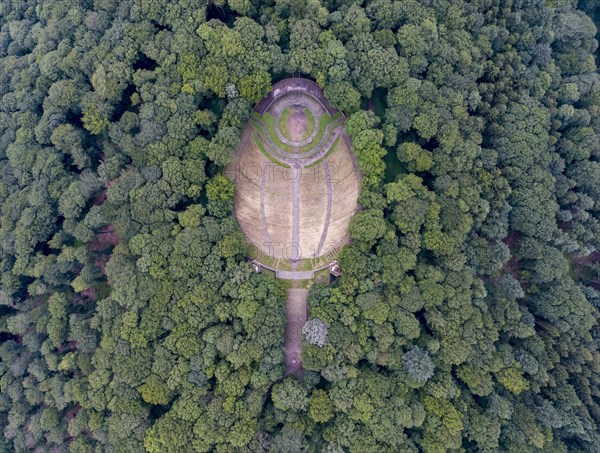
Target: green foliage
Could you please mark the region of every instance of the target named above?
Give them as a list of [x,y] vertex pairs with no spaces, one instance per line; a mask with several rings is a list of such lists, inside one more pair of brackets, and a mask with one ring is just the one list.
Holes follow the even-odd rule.
[[433,163],[432,153],[421,148],[417,143],[406,142],[399,145],[397,152],[399,160],[408,164],[408,170],[412,172],[421,172],[430,170]]
[[310,398],[310,410],[309,410],[311,419],[318,423],[325,423],[331,419],[334,415],[334,406],[324,390],[314,389]]
[[349,229],[351,236],[355,239],[364,242],[369,246],[373,245],[377,239],[381,238],[385,234],[386,226],[383,216],[383,212],[374,209],[370,210],[362,211],[355,215],[351,222]]
[[87,130],[92,134],[97,135],[102,133],[106,129],[109,124],[108,118],[100,112],[95,104],[89,104],[84,112],[82,119],[84,127]]
[[271,85],[271,78],[269,74],[264,72],[253,74],[249,74],[242,77],[239,82],[239,94],[253,104],[257,102],[269,93]]
[[354,88],[352,84],[343,80],[334,84],[326,84],[324,92],[325,96],[337,107],[345,112],[352,113],[358,110],[360,106],[360,93]]
[[152,405],[164,405],[168,403],[171,398],[170,390],[164,381],[158,376],[153,374],[148,377],[142,386],[140,386],[139,390],[142,396],[143,400]]
[[[380,130],[370,129],[358,130],[353,135],[351,131],[354,131],[354,127],[360,127],[364,125],[359,122],[354,123],[350,121],[352,116],[348,122],[348,132],[350,133],[353,143],[353,149],[357,158],[360,171],[363,175],[362,184],[365,189],[368,189],[377,186],[383,179],[385,168],[385,164],[383,161],[383,157],[386,153],[385,149],[381,146],[383,139],[383,134]],[[359,116],[360,113],[354,114]]]
[[208,199],[208,211],[213,215],[219,217],[224,217],[232,210],[235,187],[234,183],[229,179],[222,175],[217,175],[206,183],[206,195]]
[[[2,2],[0,17],[0,397],[1,451],[148,452],[191,451],[466,452],[593,452],[599,444],[598,249],[600,242],[600,86],[596,67],[598,2],[302,1],[219,0],[215,2],[100,0],[92,2]],[[284,289],[275,279],[253,273],[246,260],[247,244],[233,217],[234,183],[224,176],[253,105],[269,93],[272,82],[292,75],[315,79],[333,105],[346,113],[345,124],[362,178],[359,211],[349,225],[353,241],[338,253],[342,275],[331,284],[310,286],[310,321],[302,340],[303,380],[284,379]]]
[[275,408],[285,411],[304,411],[307,409],[309,401],[306,389],[304,389],[300,383],[290,378],[288,378],[281,383],[273,386],[272,393],[272,397]]
[[204,207],[198,204],[189,206],[186,210],[178,215],[179,224],[184,227],[196,228],[200,226],[203,217],[206,211]]
[[410,376],[413,379],[418,383],[423,384],[433,376],[434,366],[432,361],[428,353],[417,346],[416,346],[402,356],[402,363],[405,370]]

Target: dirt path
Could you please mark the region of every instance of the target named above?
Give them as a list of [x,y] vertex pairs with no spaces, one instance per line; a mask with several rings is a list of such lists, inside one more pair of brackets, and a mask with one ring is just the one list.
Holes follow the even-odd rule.
[[292,374],[296,374],[297,378],[301,378],[303,370],[301,360],[301,351],[302,347],[300,339],[301,330],[307,320],[308,308],[307,298],[308,294],[308,289],[288,289],[286,303],[285,347],[285,359],[286,363],[285,376]]

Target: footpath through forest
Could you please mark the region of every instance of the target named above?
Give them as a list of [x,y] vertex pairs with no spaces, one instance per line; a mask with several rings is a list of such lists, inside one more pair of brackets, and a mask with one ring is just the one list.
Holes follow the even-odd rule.
[[308,313],[308,304],[307,299],[308,293],[308,289],[294,289],[287,289],[286,310],[285,341],[285,362],[286,360],[285,377],[293,373],[300,379],[303,371],[301,360],[301,351],[302,347],[300,339],[301,332],[303,327],[306,322]]

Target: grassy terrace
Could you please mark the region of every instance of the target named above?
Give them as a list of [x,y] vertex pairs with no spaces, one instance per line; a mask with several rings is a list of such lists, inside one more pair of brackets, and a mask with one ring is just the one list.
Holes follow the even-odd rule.
[[256,144],[256,145],[261,152],[268,160],[274,164],[285,168],[289,168],[289,166],[288,165],[281,162],[276,159],[269,153],[266,150],[258,135],[259,133],[258,131],[254,131],[253,130],[252,135]]
[[262,252],[259,248],[255,246],[251,246],[249,249],[248,255],[251,259],[255,259],[264,265],[276,269],[290,271],[292,270],[289,261],[284,259],[274,257]]
[[334,115],[324,114],[319,119],[318,125],[319,129],[312,143],[310,143],[302,147],[296,147],[290,146],[282,142],[281,141],[275,132],[274,120],[273,116],[268,113],[266,113],[262,116],[253,111],[250,121],[258,130],[262,134],[262,127],[258,124],[256,120],[262,121],[266,125],[269,136],[275,145],[282,150],[289,153],[302,154],[311,151],[323,138],[325,134],[327,126],[342,116],[339,112]]
[[[296,270],[297,271],[307,271],[321,267],[330,264],[336,257],[340,250],[339,249],[328,251],[330,252],[318,258],[308,259],[301,259],[296,265],[295,269],[292,269],[290,261],[286,259],[270,256],[264,253],[256,246],[250,246],[248,254],[248,258],[257,260],[262,264],[279,270],[288,271]],[[327,274],[330,272],[327,269]]]

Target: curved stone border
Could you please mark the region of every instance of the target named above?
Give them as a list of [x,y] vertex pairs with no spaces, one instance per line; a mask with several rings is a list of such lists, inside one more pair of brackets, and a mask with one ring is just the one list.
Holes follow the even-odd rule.
[[290,85],[286,88],[283,93],[278,93],[271,102],[266,111],[273,112],[273,114],[279,115],[289,106],[301,105],[310,109],[315,115],[319,117],[329,112],[328,108],[323,104],[322,95],[320,95],[314,90],[308,90],[303,87]]
[[[317,113],[315,103],[332,116],[341,112],[341,117],[334,120],[327,125],[320,142],[307,152],[299,154],[286,152],[274,143],[266,125],[261,119],[253,117],[251,124],[255,129],[258,137],[271,159],[291,166],[296,165],[303,167],[310,166],[324,157],[329,151],[332,145],[343,132],[344,113],[333,108],[325,97],[320,87],[313,81],[302,78],[289,78],[276,83],[272,86],[272,91],[255,106],[254,111],[261,115],[273,109],[280,113],[282,108],[288,108],[295,105],[307,106],[302,104],[302,98],[309,103],[309,109],[313,115],[315,122],[315,127],[309,138],[301,142],[294,142],[287,140],[279,130],[278,115],[274,115],[274,127],[275,133],[280,141],[289,146],[300,147],[312,142],[320,130],[318,126],[321,114]],[[297,97],[298,104],[294,104],[293,96]],[[283,107],[279,104],[283,102]]]
[[[252,125],[258,133],[258,137],[271,157],[286,164],[291,165],[295,164],[304,167],[312,164],[327,154],[330,148],[341,133],[343,133],[343,125],[341,117],[326,126],[326,130],[319,144],[306,153],[298,154],[289,153],[280,149],[273,141],[268,132],[267,126],[260,120],[254,118],[251,120],[260,126],[261,131],[253,123]],[[331,129],[334,126],[336,126],[332,132]]]
[[284,136],[279,127],[279,117],[274,117],[274,129],[276,134],[280,141],[289,146],[298,147],[302,147],[307,145],[311,143],[314,139],[318,133],[319,129],[318,125],[319,119],[311,111],[311,115],[313,115],[314,125],[313,130],[309,137],[303,141],[295,142],[288,139]]
[[[330,268],[337,263],[337,259],[330,262],[326,264],[312,270],[304,271],[293,271],[281,270],[263,263],[259,259],[254,259],[253,262],[258,263],[261,267],[269,270],[275,273],[276,278],[280,279],[289,280],[308,280],[313,279],[315,273],[325,269]],[[341,247],[343,241],[337,246]]]
[[320,150],[325,140],[332,134],[331,128],[334,126],[338,127],[343,118],[339,117],[326,125],[324,134],[319,143],[314,147],[308,151],[303,153],[290,153],[279,148],[273,141],[269,133],[266,125],[263,121],[256,118],[252,118],[252,121],[258,124],[262,130],[263,134],[268,140],[275,153],[284,156],[295,159],[303,159],[309,157]]
[[[274,99],[268,109],[271,113],[274,119],[274,129],[276,134],[281,141],[289,146],[302,147],[312,142],[319,131],[319,121],[322,115],[328,111],[319,100],[312,96],[307,96],[305,92],[289,91]],[[288,108],[293,108],[298,107],[307,108],[312,115],[315,122],[313,130],[309,137],[303,141],[295,142],[286,138],[281,132],[279,126],[279,116]],[[295,100],[289,97],[299,97]],[[298,102],[302,104],[294,103]]]
[[324,96],[321,89],[318,84],[308,79],[300,78],[288,78],[275,83],[272,88],[272,91],[255,106],[254,110],[262,115],[270,107],[274,100],[279,97],[284,93],[292,91],[303,91],[307,93],[317,100],[331,115],[335,114],[338,110],[332,107],[328,100]]

